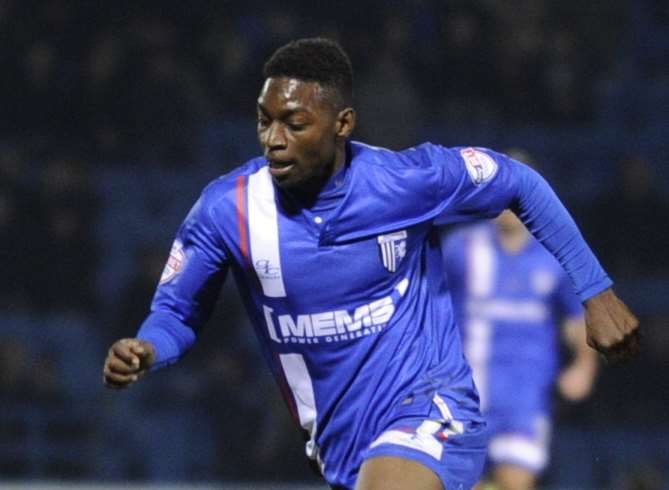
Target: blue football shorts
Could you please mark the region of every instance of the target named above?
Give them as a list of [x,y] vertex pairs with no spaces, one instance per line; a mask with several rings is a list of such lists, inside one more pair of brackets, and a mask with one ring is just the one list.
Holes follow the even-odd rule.
[[428,404],[418,403],[411,407],[412,403],[398,407],[393,417],[388,418],[389,422],[369,446],[362,459],[368,459],[381,456],[394,456],[416,461],[431,469],[440,479],[447,490],[468,490],[478,482],[482,473],[486,457],[488,434],[486,424],[477,411],[471,410],[471,417],[467,416],[468,411],[459,410],[458,416],[454,417],[451,407],[455,402],[439,394],[434,394]]
[[549,415],[544,410],[516,407],[512,410],[491,410],[485,414],[489,426],[490,440],[488,456],[488,464],[494,465],[507,464],[518,466],[527,470],[534,474],[539,474],[544,470],[548,462],[551,427]]

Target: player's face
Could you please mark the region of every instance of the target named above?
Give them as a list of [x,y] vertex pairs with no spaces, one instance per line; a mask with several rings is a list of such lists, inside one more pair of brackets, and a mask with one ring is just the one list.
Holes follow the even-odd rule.
[[319,83],[281,77],[282,78],[269,78],[265,81],[257,102],[257,132],[264,154],[268,161],[270,173],[277,184],[287,190],[307,191],[313,187],[321,185],[337,169],[335,163],[337,143],[339,137],[337,120],[338,112]]

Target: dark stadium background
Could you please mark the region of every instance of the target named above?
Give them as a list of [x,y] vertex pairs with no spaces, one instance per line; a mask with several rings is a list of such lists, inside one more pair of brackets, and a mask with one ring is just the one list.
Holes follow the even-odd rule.
[[133,335],[144,315],[175,231],[204,184],[258,152],[254,126],[254,101],[260,87],[262,62],[278,45],[297,37],[323,35],[338,38],[350,53],[356,72],[356,101],[361,123],[354,137],[396,149],[427,140],[444,144],[526,148],[568,205],[625,298],[642,319],[645,345],[639,359],[624,367],[604,367],[593,396],[586,402],[569,406],[557,399],[552,463],[541,488],[645,490],[669,489],[669,171],[669,2],[659,0],[375,1],[191,1],[131,2],[0,0],[0,231],[0,485],[47,481],[120,483],[233,482],[304,482],[321,487],[302,457],[302,443],[259,356],[251,330],[229,280],[218,309],[196,348],[180,365],[151,376],[126,393],[103,389],[101,367],[108,345],[116,338]]

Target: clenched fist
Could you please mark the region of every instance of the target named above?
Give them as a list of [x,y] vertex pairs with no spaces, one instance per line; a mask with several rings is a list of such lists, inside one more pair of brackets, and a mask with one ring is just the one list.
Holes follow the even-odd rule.
[[121,389],[127,387],[145,375],[155,360],[155,347],[149,342],[132,338],[127,338],[116,341],[110,348],[104,364],[103,377],[104,382],[107,387],[115,389]]
[[609,363],[618,363],[630,360],[638,354],[640,346],[640,338],[639,321],[621,300],[615,294],[613,290],[609,289],[586,301],[585,306],[585,316],[588,345],[602,353]]

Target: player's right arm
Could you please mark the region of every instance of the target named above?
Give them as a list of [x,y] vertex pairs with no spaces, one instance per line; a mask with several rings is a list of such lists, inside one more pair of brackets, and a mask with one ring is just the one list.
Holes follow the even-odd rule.
[[195,342],[198,331],[208,319],[212,311],[227,271],[228,255],[212,215],[211,201],[213,192],[210,186],[205,190],[180,227],[151,305],[151,311],[140,328],[136,338],[118,340],[111,346],[104,364],[104,380],[106,385],[113,388],[123,388],[135,382],[149,371],[178,361]]

